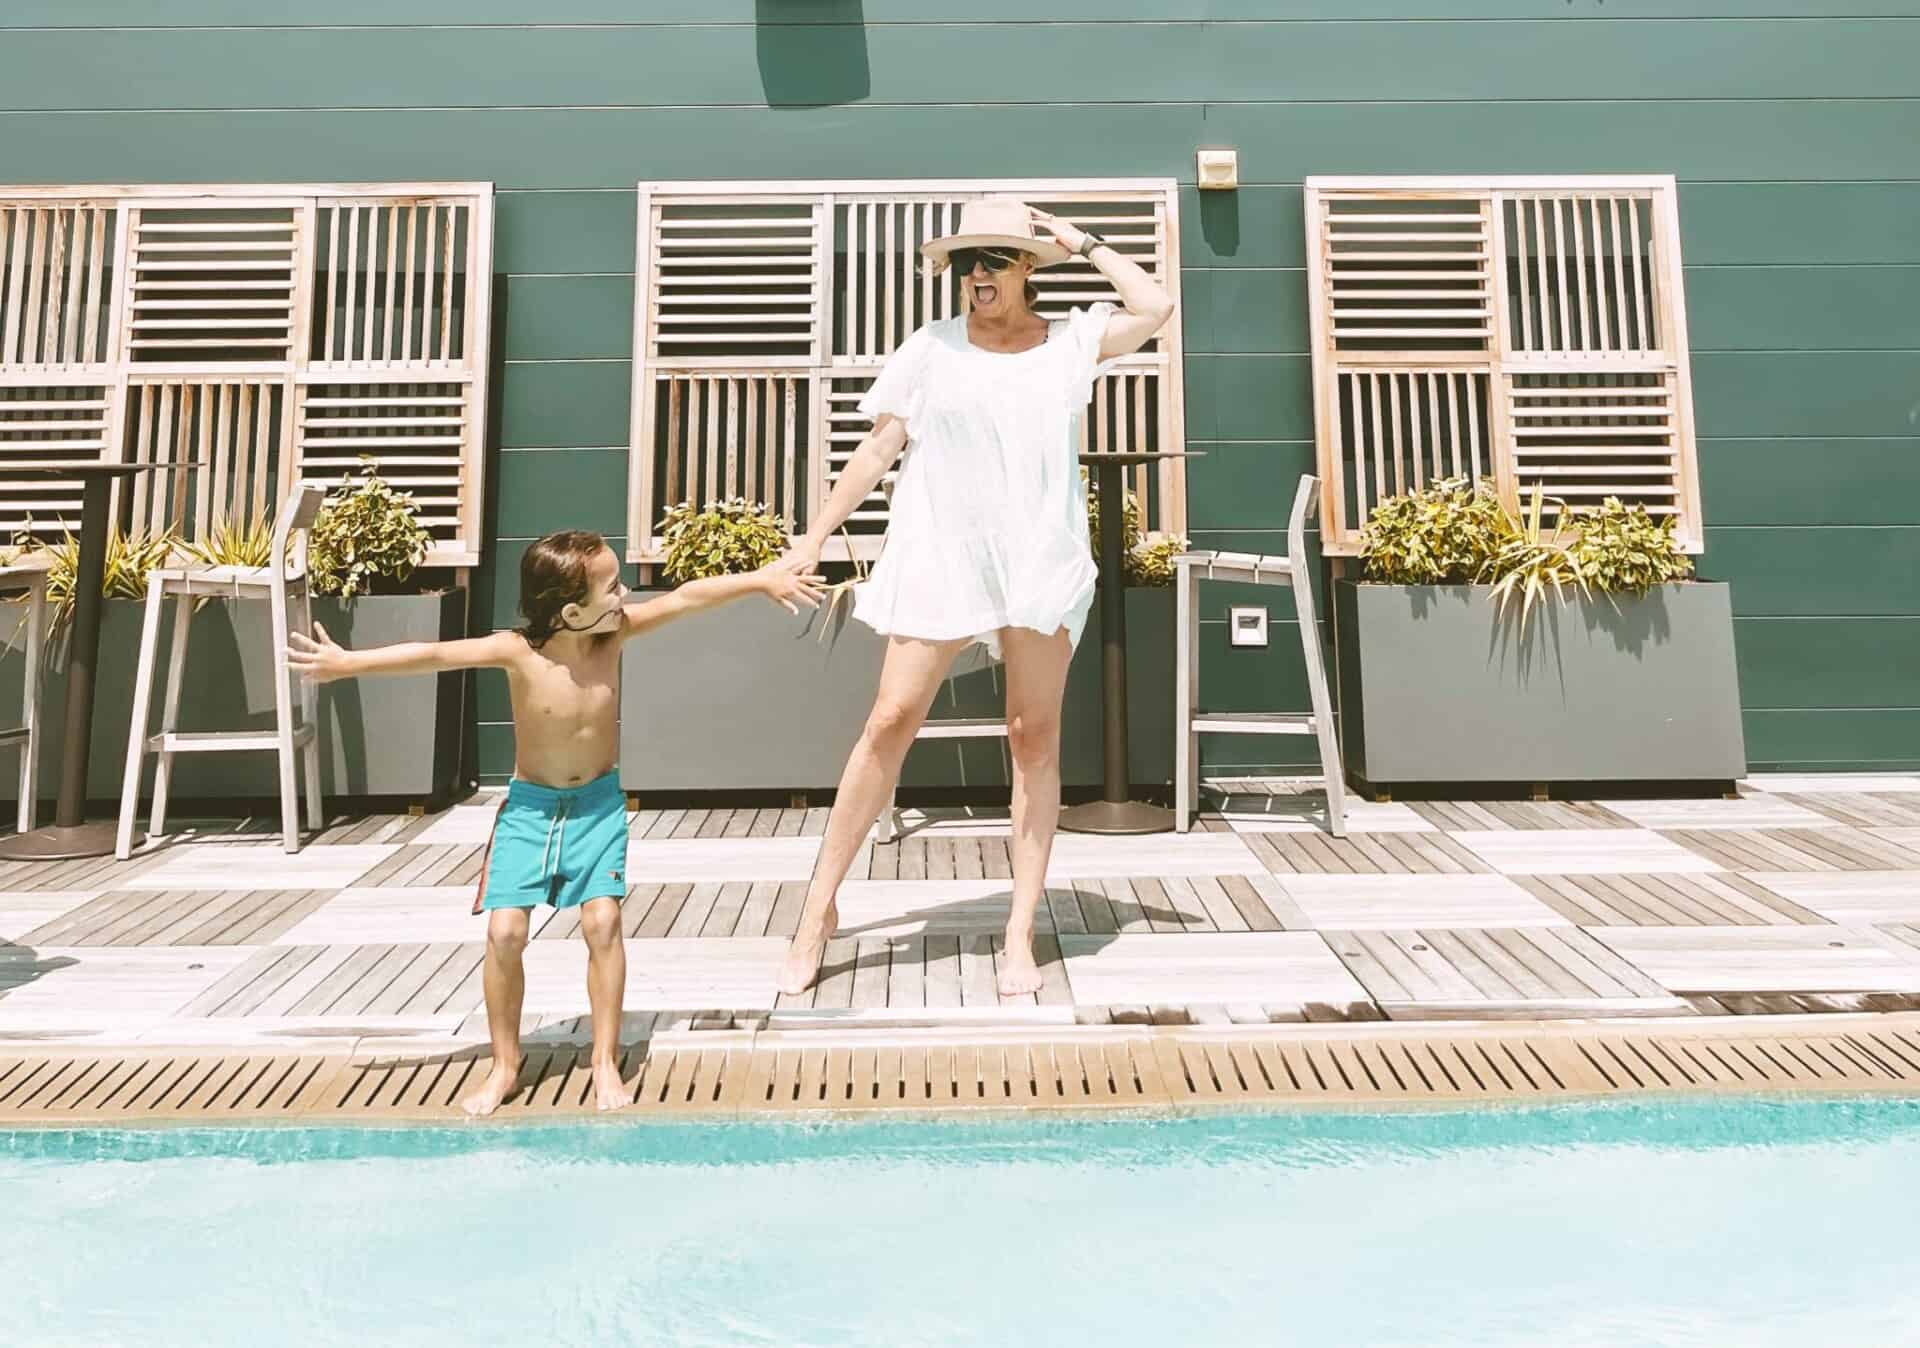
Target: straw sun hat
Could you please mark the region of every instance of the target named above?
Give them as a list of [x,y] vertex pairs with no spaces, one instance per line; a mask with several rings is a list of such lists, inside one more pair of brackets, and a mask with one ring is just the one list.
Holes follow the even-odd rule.
[[922,245],[920,251],[937,268],[945,268],[952,250],[971,247],[998,247],[1023,251],[1036,257],[1036,266],[1049,266],[1068,260],[1072,255],[1070,251],[1051,239],[1040,238],[1035,233],[1028,206],[1020,199],[1008,196],[992,196],[963,203],[958,229],[954,234],[931,240]]

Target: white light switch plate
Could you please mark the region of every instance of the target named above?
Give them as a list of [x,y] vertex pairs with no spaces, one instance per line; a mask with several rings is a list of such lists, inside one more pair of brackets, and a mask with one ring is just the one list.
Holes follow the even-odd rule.
[[1264,607],[1252,606],[1234,606],[1229,608],[1230,642],[1232,646],[1264,648],[1268,645],[1268,612]]

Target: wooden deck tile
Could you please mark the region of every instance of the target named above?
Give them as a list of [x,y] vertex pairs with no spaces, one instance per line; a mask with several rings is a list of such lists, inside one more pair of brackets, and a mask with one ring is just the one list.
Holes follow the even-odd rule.
[[1314,926],[1340,928],[1403,928],[1417,926],[1481,926],[1564,925],[1568,919],[1507,877],[1496,875],[1302,875],[1280,881],[1281,887]]
[[1920,992],[1920,954],[1866,928],[1837,926],[1746,928],[1600,928],[1590,934],[1664,986],[1682,993],[1867,991]]
[[1648,829],[1586,830],[1543,829],[1462,832],[1451,835],[1451,839],[1503,874],[1669,873],[1720,870],[1715,861],[1666,836]]
[[156,862],[115,887],[151,890],[218,890],[238,888],[341,889],[351,885],[394,853],[391,845],[347,845],[311,848],[290,855],[276,845],[227,846],[187,844],[158,851]]
[[173,1014],[253,954],[245,947],[44,947],[0,947],[0,1031],[48,1026],[108,1028],[146,1016]]
[[[466,886],[356,886],[339,890],[295,924],[282,930],[275,939],[284,944],[484,941],[487,917],[470,913],[474,890]],[[541,904],[530,911],[530,934],[537,936],[555,915],[553,908]]]
[[1861,925],[1920,920],[1920,874],[1897,871],[1848,871],[1844,872],[1753,874],[1748,877],[1752,882],[1790,902],[1834,923]]
[[1078,1000],[1094,1004],[1144,1002],[1149,1004],[1270,1002],[1284,1000],[1309,1000],[1335,1003],[1366,999],[1366,991],[1338,961],[1317,933],[1200,933],[1058,937],[1071,985]]

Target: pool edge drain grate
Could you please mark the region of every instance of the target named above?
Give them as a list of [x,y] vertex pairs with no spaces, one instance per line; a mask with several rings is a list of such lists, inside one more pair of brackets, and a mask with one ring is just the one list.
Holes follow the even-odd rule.
[[[1693,1092],[1920,1093],[1920,1016],[1877,1015],[1770,1026],[1762,1019],[1728,1019],[1709,1023],[1488,1025],[1102,1030],[957,1042],[936,1032],[758,1033],[717,1045],[679,1034],[628,1049],[622,1066],[637,1099],[621,1116],[709,1117],[1060,1110],[1193,1109],[1329,1104],[1349,1107],[1548,1102],[1559,1099]],[[488,1062],[484,1049],[422,1054],[368,1051],[347,1055],[153,1049],[137,1051],[20,1051],[0,1053],[0,1125],[302,1120],[344,1123],[458,1118],[460,1097],[479,1082]],[[593,1113],[587,1049],[572,1045],[529,1050],[518,1095],[494,1117],[503,1121]]]

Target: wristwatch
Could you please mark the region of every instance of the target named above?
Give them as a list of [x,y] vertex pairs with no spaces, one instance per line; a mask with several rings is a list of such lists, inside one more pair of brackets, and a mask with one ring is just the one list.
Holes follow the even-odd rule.
[[1103,246],[1109,246],[1106,240],[1087,230],[1083,235],[1083,241],[1075,251],[1078,256],[1085,258],[1089,257],[1094,250]]

